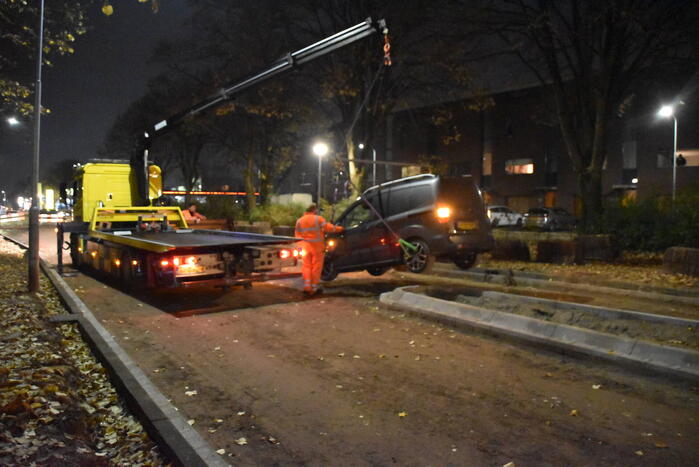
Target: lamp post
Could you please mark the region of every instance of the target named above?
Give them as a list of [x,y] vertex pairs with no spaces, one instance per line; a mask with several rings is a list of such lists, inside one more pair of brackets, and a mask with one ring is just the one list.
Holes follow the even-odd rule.
[[663,105],[658,112],[658,116],[665,118],[672,117],[674,121],[674,136],[673,143],[672,166],[672,199],[674,203],[676,194],[676,186],[677,144],[677,133],[678,121],[675,115],[675,110],[673,106],[669,105]]
[[[372,185],[375,186],[376,184],[376,152],[375,148],[372,147]],[[363,150],[366,146],[362,143],[358,144],[359,149]]]
[[321,195],[321,184],[322,162],[322,158],[328,153],[329,149],[328,145],[323,142],[318,142],[313,145],[312,150],[314,154],[318,157],[318,166],[317,199],[317,204],[320,205]]
[[30,292],[36,292],[39,288],[39,196],[38,188],[39,168],[40,140],[40,126],[42,91],[41,83],[42,73],[44,25],[44,0],[40,0],[40,4],[38,21],[36,77],[34,112],[35,117],[34,138],[34,147],[31,188],[32,192],[32,204],[29,213],[29,233],[28,276],[28,288]]

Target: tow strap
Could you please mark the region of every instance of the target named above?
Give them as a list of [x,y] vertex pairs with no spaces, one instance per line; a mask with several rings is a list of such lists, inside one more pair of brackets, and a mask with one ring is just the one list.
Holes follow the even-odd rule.
[[[377,81],[386,67],[392,66],[392,61],[390,53],[391,47],[387,27],[382,32],[384,36],[383,53],[383,60],[378,69],[367,91],[364,99],[358,109],[348,130],[345,138],[347,139],[349,135],[352,131],[357,121],[362,110],[366,105],[370,95]],[[360,198],[377,217],[397,241],[402,250],[405,255],[409,255],[411,251],[414,252],[418,250],[417,246],[400,237],[390,226],[379,212],[364,196],[360,194]],[[358,189],[348,177],[348,182],[353,190],[359,193]],[[380,196],[380,189],[377,189],[377,192]]]

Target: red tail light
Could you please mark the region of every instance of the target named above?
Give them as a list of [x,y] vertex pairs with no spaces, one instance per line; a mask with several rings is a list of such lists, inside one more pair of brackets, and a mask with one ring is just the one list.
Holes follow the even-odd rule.
[[169,260],[162,260],[160,263],[160,264],[162,267],[166,267],[170,265]]
[[290,257],[291,257],[292,254],[290,250],[286,249],[281,249],[278,254],[281,259],[286,259]]

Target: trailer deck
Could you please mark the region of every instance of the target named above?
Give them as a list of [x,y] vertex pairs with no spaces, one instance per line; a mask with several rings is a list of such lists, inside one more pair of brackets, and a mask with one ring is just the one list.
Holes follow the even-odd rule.
[[241,245],[264,245],[269,244],[292,243],[299,240],[293,237],[226,231],[181,229],[164,232],[142,232],[127,230],[99,231],[92,231],[91,235],[116,244],[123,244],[155,252],[165,252],[181,248],[191,248],[214,247]]

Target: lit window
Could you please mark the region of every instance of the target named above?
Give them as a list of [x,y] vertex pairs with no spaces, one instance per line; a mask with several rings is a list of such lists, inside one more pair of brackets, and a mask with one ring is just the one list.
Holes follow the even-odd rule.
[[505,172],[508,174],[534,174],[534,164],[532,159],[513,159],[505,161]]

